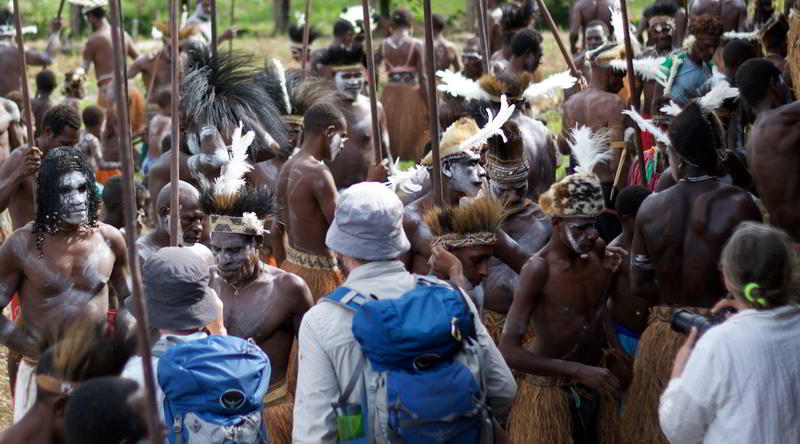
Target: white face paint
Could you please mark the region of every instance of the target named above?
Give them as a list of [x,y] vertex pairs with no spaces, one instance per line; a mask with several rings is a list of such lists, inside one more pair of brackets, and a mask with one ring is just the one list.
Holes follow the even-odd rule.
[[342,136],[337,132],[331,139],[329,143],[330,160],[334,161],[343,148],[347,138]]
[[80,225],[88,222],[88,194],[90,188],[85,176],[76,170],[62,174],[59,180],[60,194],[60,207],[61,218],[63,222],[73,225]]
[[364,75],[362,71],[342,71],[340,72],[336,72],[334,76],[334,82],[337,90],[352,100],[355,100],[364,87],[365,81]]
[[476,196],[480,190],[486,173],[480,164],[480,154],[469,152],[467,156],[447,163],[447,167],[442,169],[443,174],[449,177],[449,187],[470,197]]

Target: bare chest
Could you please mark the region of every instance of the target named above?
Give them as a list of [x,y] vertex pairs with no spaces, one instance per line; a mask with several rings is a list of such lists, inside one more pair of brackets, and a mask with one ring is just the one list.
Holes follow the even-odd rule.
[[224,307],[224,323],[229,334],[239,337],[252,338],[258,343],[264,342],[278,329],[287,322],[287,312],[281,308],[278,300],[279,296],[275,286],[271,283],[259,283],[249,288],[239,290],[238,294],[227,284],[223,282],[221,291]]

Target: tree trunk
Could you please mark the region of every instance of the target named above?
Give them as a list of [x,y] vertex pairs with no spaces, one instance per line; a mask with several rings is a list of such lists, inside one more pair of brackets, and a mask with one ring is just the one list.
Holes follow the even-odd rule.
[[285,34],[288,28],[289,4],[289,0],[273,0],[273,5],[275,30],[274,33],[277,34]]

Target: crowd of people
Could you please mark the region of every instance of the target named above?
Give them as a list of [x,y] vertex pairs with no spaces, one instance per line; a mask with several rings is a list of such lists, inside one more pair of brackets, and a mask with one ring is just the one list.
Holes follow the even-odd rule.
[[[105,0],[75,0],[90,28],[80,66],[64,66],[63,103],[53,101],[60,80],[48,68],[36,73],[31,104],[24,103],[13,28],[0,28],[0,271],[0,343],[7,348],[14,423],[0,434],[0,443],[84,444],[134,442],[263,443],[754,443],[800,442],[800,359],[797,251],[800,240],[800,87],[800,11],[791,1],[779,12],[770,0],[758,0],[750,10],[742,0],[658,0],[644,10],[638,25],[624,23],[618,1],[578,0],[571,7],[567,45],[572,70],[544,74],[543,12],[533,0],[488,3],[486,30],[458,46],[445,36],[449,19],[434,13],[432,48],[416,37],[412,11],[400,7],[366,30],[360,4],[342,11],[327,47],[314,47],[321,33],[302,18],[289,26],[291,61],[232,51],[211,52],[211,46],[238,36],[234,27],[212,40],[210,0],[197,0],[195,12],[179,25],[180,85],[172,85],[172,38],[168,25],[153,23],[164,45],[144,55],[127,34],[123,43],[129,81],[142,76],[143,91],[130,82],[126,104],[117,104],[112,29]],[[29,65],[59,65],[61,19],[53,19],[45,51],[26,50]],[[122,174],[123,133],[134,134],[139,180],[129,196]],[[542,99],[561,98],[562,131],[554,135],[539,110]],[[374,73],[367,70],[366,33],[375,37]],[[125,226],[124,206],[135,199],[136,226]],[[430,109],[436,104],[440,135],[431,129]],[[98,96],[86,97],[92,69]],[[140,268],[143,306],[135,297]],[[136,326],[150,325],[148,344]],[[172,125],[178,125],[180,143],[172,144]],[[429,49],[436,66],[425,65]],[[170,176],[176,160],[180,177]]]

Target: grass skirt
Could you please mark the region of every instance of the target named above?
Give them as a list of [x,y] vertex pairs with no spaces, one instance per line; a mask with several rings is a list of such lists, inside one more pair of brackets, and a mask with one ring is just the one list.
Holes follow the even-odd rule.
[[264,399],[267,404],[263,419],[267,424],[270,443],[281,444],[290,444],[292,440],[293,416],[294,397],[292,393],[288,391],[288,379],[273,384]]
[[309,288],[312,294],[315,303],[322,297],[332,292],[344,283],[344,277],[333,256],[326,256],[316,255],[299,251],[289,247],[285,261],[281,265],[281,269],[287,272],[293,273],[302,278]]
[[709,314],[709,309],[693,307],[652,307],[648,326],[642,334],[633,370],[633,378],[621,419],[620,436],[625,438],[622,442],[639,443],[668,443],[660,428],[658,412],[659,400],[669,381],[675,356],[678,350],[686,340],[686,336],[671,330],[670,323],[673,310],[685,309],[702,314]]
[[390,142],[390,149],[394,157],[403,160],[414,160],[417,164],[421,160],[424,146],[429,138],[429,124],[427,116],[427,106],[423,101],[418,84],[396,83],[390,82],[385,84],[381,100],[386,116],[386,124]]
[[566,385],[565,381],[541,377],[527,376],[518,380],[518,391],[508,420],[508,435],[512,443],[525,444],[572,444],[571,423],[571,416],[567,399],[562,387]]
[[499,344],[507,314],[502,314],[485,308],[484,313],[484,324],[489,334],[497,346]]

